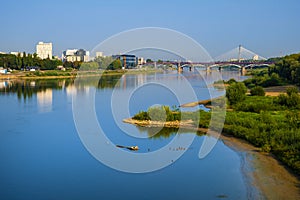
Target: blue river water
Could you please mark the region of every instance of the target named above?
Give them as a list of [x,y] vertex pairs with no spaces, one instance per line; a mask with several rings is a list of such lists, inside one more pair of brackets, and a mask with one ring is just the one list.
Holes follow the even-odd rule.
[[[129,173],[116,170],[100,162],[92,156],[83,144],[78,134],[73,117],[72,95],[76,92],[76,87],[72,80],[28,80],[24,81],[2,81],[0,88],[0,122],[0,199],[216,199],[220,198],[237,199],[246,199],[251,196],[248,184],[242,171],[242,160],[238,153],[228,147],[220,140],[209,154],[203,159],[199,159],[198,155],[201,144],[206,136],[197,135],[191,145],[178,160],[161,169],[146,173]],[[134,91],[129,99],[125,99],[126,93],[129,89],[142,84],[146,81],[162,80],[175,87],[182,75],[172,72],[166,73],[144,74],[136,74],[117,76],[109,76],[96,83],[87,83],[85,90],[95,89],[95,109],[101,126],[112,143],[126,145],[138,144],[140,149],[137,154],[158,150],[170,142],[176,136],[176,131],[172,130],[157,137],[150,137],[151,129],[141,128],[115,121],[114,115],[111,111],[111,95],[117,95],[114,100],[116,109],[121,109],[116,106],[126,101],[131,116],[141,110],[146,110],[150,106],[157,104],[173,106],[179,104],[176,94],[169,89],[157,84],[147,85]],[[219,96],[224,92],[210,86],[216,79],[213,74],[204,74],[200,77],[197,73],[184,72],[198,99],[210,99],[208,87],[212,96]],[[238,72],[230,71],[223,71],[222,75],[224,79],[234,78],[239,79],[245,79]],[[132,135],[124,134],[122,128],[132,131]],[[187,132],[182,135],[195,134]],[[189,101],[188,95],[185,100]]]

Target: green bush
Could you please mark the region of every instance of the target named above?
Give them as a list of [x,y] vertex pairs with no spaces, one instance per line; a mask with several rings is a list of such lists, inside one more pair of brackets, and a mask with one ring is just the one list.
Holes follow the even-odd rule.
[[140,112],[132,117],[133,119],[138,120],[150,120],[150,118],[147,112],[143,111],[140,111]]
[[263,88],[261,86],[257,86],[255,87],[250,90],[250,94],[253,96],[265,96],[265,92]]
[[228,98],[229,104],[233,105],[239,102],[244,100],[246,96],[247,89],[243,82],[236,82],[238,83],[233,83],[229,86],[228,87],[226,91],[226,97]]
[[230,84],[237,83],[237,81],[233,78],[230,79],[224,83]]
[[295,87],[291,87],[287,88],[287,95],[281,94],[278,96],[277,101],[278,104],[284,106],[286,106],[293,109],[298,108],[300,108],[300,97],[298,93],[298,89]]

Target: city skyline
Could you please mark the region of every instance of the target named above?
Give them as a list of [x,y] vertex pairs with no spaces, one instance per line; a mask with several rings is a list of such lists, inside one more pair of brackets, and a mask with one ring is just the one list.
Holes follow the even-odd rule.
[[92,49],[102,41],[111,36],[130,29],[144,27],[161,27],[175,30],[190,36],[203,46],[214,58],[240,44],[255,52],[268,58],[299,52],[300,42],[298,38],[300,31],[296,21],[300,16],[297,11],[300,3],[294,0],[284,1],[260,1],[256,0],[249,2],[231,0],[227,1],[179,1],[165,2],[153,1],[149,2],[129,1],[124,2],[116,0],[110,1],[78,1],[74,5],[69,0],[61,2],[57,1],[41,1],[31,0],[24,2],[9,1],[2,3],[1,15],[4,29],[0,32],[0,52],[23,52],[34,53],[36,44],[40,41],[53,42],[53,55],[61,55],[64,50],[74,48]]

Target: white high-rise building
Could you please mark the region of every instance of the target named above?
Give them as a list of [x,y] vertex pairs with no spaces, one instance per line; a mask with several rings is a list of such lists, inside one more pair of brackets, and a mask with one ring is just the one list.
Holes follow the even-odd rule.
[[64,61],[72,62],[76,61],[87,62],[90,60],[89,57],[89,51],[86,51],[82,49],[69,49],[65,51],[64,51],[62,55],[63,62]]
[[39,58],[40,57],[41,59],[45,59],[49,58],[52,59],[52,43],[48,43],[40,42],[36,45],[36,52]]
[[96,52],[96,57],[103,57],[103,52]]

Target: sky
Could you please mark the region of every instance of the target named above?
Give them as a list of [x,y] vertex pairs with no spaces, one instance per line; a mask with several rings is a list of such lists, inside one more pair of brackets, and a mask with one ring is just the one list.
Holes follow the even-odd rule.
[[240,45],[266,58],[280,56],[300,52],[300,28],[299,24],[300,16],[300,0],[187,0],[153,0],[149,1],[135,0],[43,0],[31,0],[21,1],[15,0],[1,1],[0,14],[1,19],[0,40],[0,52],[7,52],[15,51],[33,53],[36,45],[39,41],[52,42],[54,55],[60,55],[65,49],[80,48],[90,50],[106,39],[111,36],[130,29],[146,27],[161,27],[175,30],[187,35],[203,46],[212,57],[218,56]]

